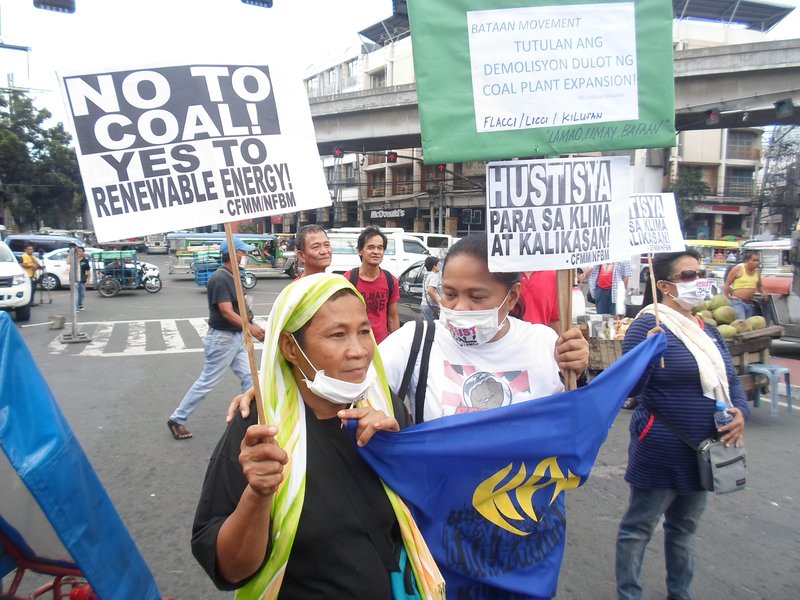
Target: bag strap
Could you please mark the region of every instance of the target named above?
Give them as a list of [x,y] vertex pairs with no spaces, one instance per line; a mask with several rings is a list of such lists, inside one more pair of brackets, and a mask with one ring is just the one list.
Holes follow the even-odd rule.
[[391,273],[384,269],[381,269],[386,277],[388,290],[388,294],[387,303],[389,302],[392,296],[394,289],[394,278]]
[[415,397],[415,425],[424,422],[424,406],[427,387],[428,371],[431,349],[435,334],[435,322],[424,321],[425,330],[425,340],[422,348],[422,352],[420,368]]
[[331,472],[344,476],[345,481],[339,487],[345,494],[353,509],[354,513],[360,521],[389,574],[399,570],[399,559],[395,555],[393,542],[381,531],[375,514],[355,478],[346,459],[334,445],[334,450],[341,460],[342,466],[337,469],[328,453],[321,446],[315,435],[309,435],[308,439],[312,440],[320,455],[327,464]]
[[415,330],[410,353],[404,373],[400,388],[396,392],[398,397],[402,400],[406,397],[410,380],[414,370],[418,353],[421,346],[423,331],[422,322],[419,320],[415,320]]
[[653,407],[652,407],[645,403],[643,403],[647,409],[654,417],[658,419],[675,435],[695,452],[697,451],[697,447],[665,417]]
[[348,272],[348,278],[351,283],[354,287],[357,287],[357,283],[359,278],[359,268],[357,267]]

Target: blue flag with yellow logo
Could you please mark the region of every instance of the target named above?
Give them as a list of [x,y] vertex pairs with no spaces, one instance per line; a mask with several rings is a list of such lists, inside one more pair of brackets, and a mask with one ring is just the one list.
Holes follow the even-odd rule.
[[398,433],[378,433],[360,452],[387,485],[406,501],[446,581],[447,597],[457,600],[547,598],[555,596],[565,543],[566,517],[563,492],[585,484],[599,450],[623,403],[649,365],[667,349],[664,334],[653,336],[622,357],[587,386],[577,390],[481,412],[457,414],[411,427]]

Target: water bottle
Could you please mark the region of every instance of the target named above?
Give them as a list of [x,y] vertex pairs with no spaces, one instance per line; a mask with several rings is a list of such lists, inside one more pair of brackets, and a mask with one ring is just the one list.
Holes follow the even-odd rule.
[[728,407],[725,402],[720,400],[721,401],[716,401],[716,409],[714,415],[714,419],[717,431],[723,427],[733,422],[734,418],[732,414],[728,411]]

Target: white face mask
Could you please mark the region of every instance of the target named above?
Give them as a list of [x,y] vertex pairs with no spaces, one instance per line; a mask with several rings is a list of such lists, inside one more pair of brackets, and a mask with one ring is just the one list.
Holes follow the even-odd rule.
[[240,258],[239,263],[239,268],[244,269],[247,265],[249,261],[249,256],[245,255]]
[[314,379],[310,381],[304,372],[303,377],[310,391],[318,396],[335,404],[352,405],[364,399],[369,388],[377,377],[374,367],[370,364],[364,381],[360,383],[353,383],[344,381],[327,376],[323,370],[317,370],[292,334],[297,347],[315,371]]
[[686,282],[680,282],[675,284],[678,292],[678,296],[667,294],[672,298],[684,309],[690,310],[696,307],[706,300],[705,286],[706,280],[695,279],[694,281]]
[[457,311],[441,306],[439,320],[450,333],[456,343],[461,346],[478,346],[491,341],[500,330],[507,315],[500,321],[499,314],[500,307],[504,304],[510,293],[510,289],[506,296],[499,306],[491,309],[466,311]]

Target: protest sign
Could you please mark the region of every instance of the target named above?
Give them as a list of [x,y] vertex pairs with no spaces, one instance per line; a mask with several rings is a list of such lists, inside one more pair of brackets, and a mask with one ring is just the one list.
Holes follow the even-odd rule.
[[625,2],[602,0],[408,0],[424,153],[426,163],[508,158],[512,156],[548,156],[585,151],[673,146],[675,141],[672,30],[672,5],[660,0],[632,0]]
[[234,221],[317,208],[331,203],[321,166],[307,99],[300,79],[291,76],[277,65],[225,65],[195,64],[60,75],[60,83],[67,102],[83,181],[97,239],[101,242],[132,236]]
[[628,201],[630,181],[628,157],[593,157],[552,160],[491,162],[487,166],[487,229],[490,272],[501,272],[572,269],[577,267],[630,259],[626,227],[628,220]]
[[678,219],[674,194],[670,193],[659,193],[657,194],[634,194],[629,197],[629,216],[628,227],[630,242],[630,255],[663,252],[679,252],[685,250],[685,244]]

